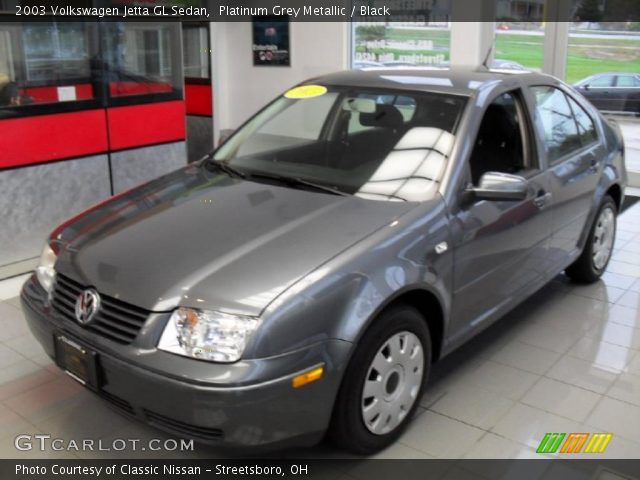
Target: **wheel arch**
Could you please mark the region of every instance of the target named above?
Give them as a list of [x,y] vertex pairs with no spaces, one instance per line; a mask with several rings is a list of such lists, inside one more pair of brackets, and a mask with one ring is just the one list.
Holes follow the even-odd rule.
[[623,196],[622,189],[618,183],[614,183],[606,190],[605,195],[611,196],[616,204],[617,209],[619,213],[622,204]]
[[408,287],[397,292],[380,305],[370,316],[365,328],[360,332],[360,337],[367,331],[373,321],[385,310],[397,305],[407,305],[414,308],[421,314],[429,329],[432,342],[432,362],[436,362],[440,358],[444,341],[445,321],[445,311],[442,303],[438,295],[434,292],[427,288],[419,286]]

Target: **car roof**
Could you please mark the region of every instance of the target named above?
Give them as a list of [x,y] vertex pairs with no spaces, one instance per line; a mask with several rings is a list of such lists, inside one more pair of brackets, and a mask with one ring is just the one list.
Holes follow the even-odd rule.
[[306,83],[318,83],[329,86],[340,86],[370,88],[384,88],[438,92],[470,96],[481,90],[494,87],[500,83],[508,81],[515,81],[521,84],[527,84],[535,82],[550,84],[554,83],[553,78],[543,74],[527,71],[455,67],[447,68],[421,67],[373,67],[357,70],[342,71],[310,79]]
[[601,72],[589,76],[589,77],[584,78],[586,79],[599,77],[604,76],[636,76],[636,77],[640,76],[640,73],[632,72]]

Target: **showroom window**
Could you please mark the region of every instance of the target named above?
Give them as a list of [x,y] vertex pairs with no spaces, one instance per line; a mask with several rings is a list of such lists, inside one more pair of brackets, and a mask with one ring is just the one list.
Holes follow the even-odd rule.
[[545,25],[543,21],[544,11],[544,2],[503,0],[496,3],[496,30],[493,68],[512,70],[525,70],[542,71],[544,54]]
[[65,22],[34,22],[24,23],[0,23],[0,116],[8,116],[17,109],[48,104],[75,102],[96,99],[96,80],[93,76],[92,62],[96,52],[95,25],[87,23]]
[[184,76],[188,79],[209,79],[211,75],[210,56],[209,26],[205,23],[194,23],[183,22],[183,54]]
[[451,15],[449,2],[432,2],[423,0],[414,2],[416,8],[411,10],[406,14],[384,23],[380,22],[352,22],[352,68],[363,68],[375,66],[423,66],[448,64],[450,55],[450,21]]
[[180,39],[180,24],[176,23],[112,22],[104,25],[104,36],[107,73],[108,92],[111,98],[139,95],[174,95],[180,99],[182,89]]
[[544,24],[540,22],[529,22],[497,21],[494,59],[492,67],[496,69],[542,71],[544,55]]
[[[594,75],[615,72],[636,74],[640,72],[640,31],[638,31],[637,23],[627,22],[577,21],[571,23],[569,33],[569,45],[567,57],[567,68],[566,81],[572,84],[585,81]],[[610,75],[598,77],[597,81],[603,83],[614,79]],[[599,12],[595,17],[587,16],[590,20],[600,20],[606,12]],[[612,86],[610,84],[597,86]]]

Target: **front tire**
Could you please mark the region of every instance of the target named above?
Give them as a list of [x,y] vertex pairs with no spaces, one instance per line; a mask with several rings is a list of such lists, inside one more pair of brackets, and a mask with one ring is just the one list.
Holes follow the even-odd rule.
[[397,439],[407,426],[417,407],[429,374],[431,361],[431,340],[428,327],[422,315],[412,307],[400,305],[390,308],[378,316],[362,338],[349,364],[336,401],[329,431],[330,438],[341,448],[359,454],[371,454],[387,447]]
[[606,195],[601,204],[589,233],[586,244],[580,257],[569,267],[566,270],[567,275],[574,281],[582,283],[594,283],[602,276],[611,258],[615,241],[616,227],[617,206],[611,196]]

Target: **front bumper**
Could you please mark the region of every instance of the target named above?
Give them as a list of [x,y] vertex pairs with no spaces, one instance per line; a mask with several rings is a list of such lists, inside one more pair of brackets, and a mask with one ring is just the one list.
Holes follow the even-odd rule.
[[[123,413],[177,436],[192,438],[204,443],[224,446],[279,447],[312,445],[321,439],[328,426],[335,397],[352,347],[350,343],[338,340],[327,340],[288,354],[264,359],[246,360],[227,365],[199,361],[136,345],[123,347],[86,330],[79,325],[63,318],[45,301],[47,295],[33,276],[24,286],[21,296],[22,306],[31,331],[50,357],[55,358],[54,335],[60,333],[96,351],[98,355],[98,373],[101,380],[97,394],[109,401]],[[326,371],[322,379],[297,389],[291,387],[291,377],[322,363]]]

